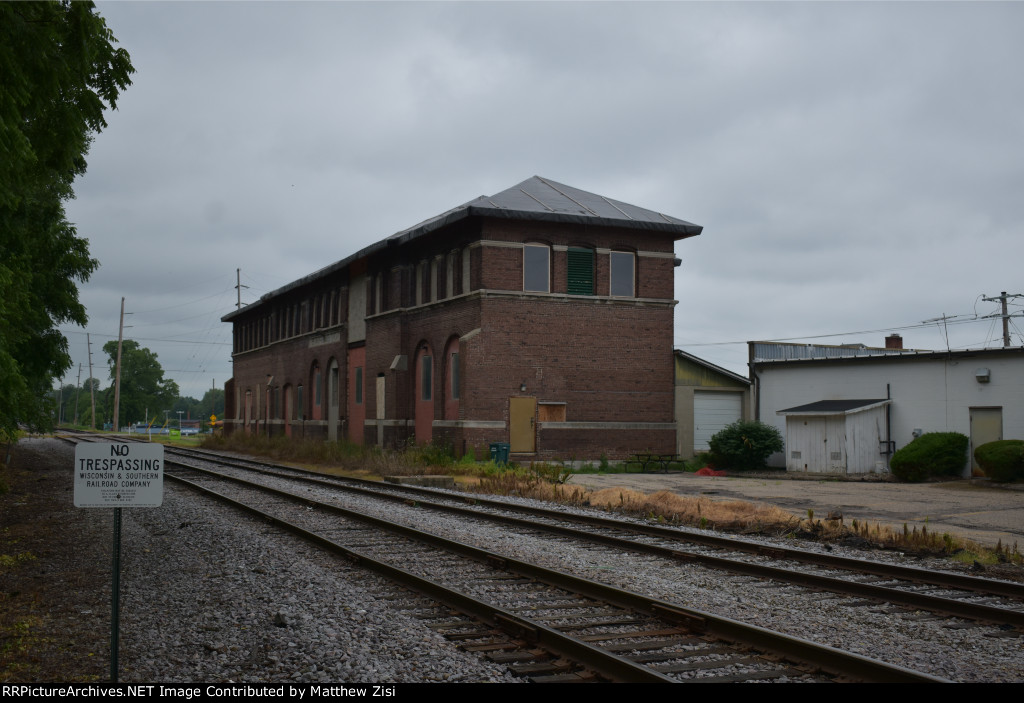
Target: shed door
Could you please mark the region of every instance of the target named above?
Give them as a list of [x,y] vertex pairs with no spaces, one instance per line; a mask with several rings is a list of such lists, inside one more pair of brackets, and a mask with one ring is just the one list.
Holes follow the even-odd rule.
[[787,470],[810,472],[845,472],[847,456],[844,415],[835,416],[790,416],[786,417],[787,435],[786,443],[787,461]]
[[974,450],[979,446],[986,443],[1002,439],[1002,407],[993,408],[970,408],[970,423],[971,443],[970,450],[972,475],[983,475],[980,468],[974,458]]
[[711,437],[725,427],[742,418],[742,393],[716,392],[708,392],[694,391],[694,452],[708,451]]

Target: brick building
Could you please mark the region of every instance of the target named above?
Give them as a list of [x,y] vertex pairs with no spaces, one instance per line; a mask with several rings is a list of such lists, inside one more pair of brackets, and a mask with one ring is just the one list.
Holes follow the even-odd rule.
[[273,292],[223,318],[234,326],[233,377],[227,384],[226,430],[348,440],[391,446],[404,441],[449,443],[460,454],[472,447],[484,452],[490,442],[508,442],[519,459],[623,457],[645,450],[674,452],[673,370],[674,242],[701,233],[701,226],[535,177],[495,195],[483,196],[409,228]]

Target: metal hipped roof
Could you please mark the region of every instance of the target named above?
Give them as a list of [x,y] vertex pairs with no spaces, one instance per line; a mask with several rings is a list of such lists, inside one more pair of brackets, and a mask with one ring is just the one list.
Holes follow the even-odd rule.
[[426,234],[471,216],[528,220],[568,222],[601,226],[612,226],[670,233],[677,240],[698,235],[703,230],[702,226],[673,217],[567,186],[538,176],[535,176],[493,196],[481,196],[394,234],[328,266],[264,295],[257,301],[223,316],[221,320],[227,322],[266,301],[339,271],[354,262],[386,248],[400,245]]
[[777,411],[776,414],[785,416],[790,415],[804,416],[809,415],[847,415],[880,407],[891,403],[890,399],[849,399],[847,400],[823,400],[808,404]]
[[701,226],[667,215],[561,184],[537,175],[510,188],[490,196],[482,196],[395,234],[388,238],[389,243],[403,243],[464,218],[473,216],[528,220],[554,221],[659,231],[673,234],[676,240],[698,235],[703,230]]

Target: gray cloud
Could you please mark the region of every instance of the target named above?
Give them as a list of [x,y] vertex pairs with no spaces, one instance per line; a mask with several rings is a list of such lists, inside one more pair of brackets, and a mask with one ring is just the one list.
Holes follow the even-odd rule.
[[[99,10],[139,70],[106,131],[97,138],[69,214],[103,266],[82,290],[95,333],[115,334],[120,296],[126,297],[139,333],[187,394],[197,395],[230,376],[230,328],[217,320],[234,306],[235,268],[241,268],[246,302],[390,234],[481,194],[493,193],[535,174],[702,224],[705,234],[678,244],[676,344],[725,367],[745,374],[746,347],[713,343],[911,326],[944,313],[973,314],[978,295],[1019,291],[1022,102],[1019,31],[1024,5],[1005,3],[267,3],[100,3]],[[952,346],[992,342],[989,321],[949,327]],[[912,347],[944,347],[946,339],[936,325],[903,332]],[[880,344],[884,333],[821,340]],[[85,360],[84,335],[69,336],[76,361]]]

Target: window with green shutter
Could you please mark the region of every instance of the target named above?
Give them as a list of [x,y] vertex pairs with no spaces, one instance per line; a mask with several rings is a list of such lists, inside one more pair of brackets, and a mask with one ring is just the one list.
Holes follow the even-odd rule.
[[572,247],[568,248],[568,293],[575,295],[594,295],[594,254],[593,250],[583,248]]

